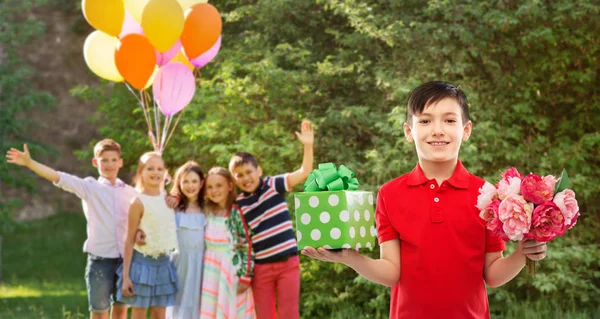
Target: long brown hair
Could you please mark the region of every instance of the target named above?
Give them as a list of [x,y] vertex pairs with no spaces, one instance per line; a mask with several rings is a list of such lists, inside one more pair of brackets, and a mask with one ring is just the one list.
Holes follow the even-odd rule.
[[[138,166],[136,170],[136,174],[133,179],[134,185],[137,190],[141,192],[143,189],[142,190],[143,185],[141,175],[148,161],[152,158],[157,157],[164,161],[162,158],[161,154],[157,152],[145,152],[140,158],[138,162]],[[166,171],[166,166],[165,169]]]
[[189,161],[177,169],[174,177],[174,181],[171,190],[171,194],[180,196],[181,199],[178,205],[177,209],[184,212],[188,207],[190,203],[188,198],[184,194],[181,189],[180,183],[184,176],[191,172],[195,173],[199,176],[202,186],[200,189],[197,200],[200,207],[203,209],[204,205],[204,195],[205,191],[204,186],[205,178],[201,168],[197,162],[193,161]]
[[[237,195],[235,187],[231,173],[226,169],[222,167],[212,167],[208,172],[206,178],[212,175],[219,175],[225,178],[227,182],[231,184],[232,189],[227,198],[226,209],[226,213],[229,214],[236,199]],[[219,209],[218,203],[215,203],[209,199],[206,199],[205,204],[206,209],[204,213],[212,214]]]

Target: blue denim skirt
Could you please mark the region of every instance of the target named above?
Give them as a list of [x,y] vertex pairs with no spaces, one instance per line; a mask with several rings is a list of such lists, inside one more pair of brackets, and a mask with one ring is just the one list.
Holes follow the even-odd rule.
[[117,273],[119,276],[117,283],[117,300],[136,308],[163,307],[173,306],[175,303],[175,295],[177,291],[177,275],[176,270],[168,255],[163,255],[157,258],[148,257],[134,250],[130,270],[130,278],[134,285],[135,295],[128,297],[124,296],[122,292],[123,280],[123,264],[118,268]]

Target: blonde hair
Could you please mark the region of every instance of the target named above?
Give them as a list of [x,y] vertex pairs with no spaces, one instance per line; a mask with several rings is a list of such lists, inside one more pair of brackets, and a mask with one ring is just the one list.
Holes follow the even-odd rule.
[[142,172],[144,169],[148,161],[153,158],[160,158],[163,162],[164,164],[164,161],[161,154],[157,152],[145,152],[140,158],[138,162],[138,166],[136,170],[136,174],[133,179],[133,182],[135,187],[138,191],[142,191],[143,189],[143,182],[141,176]]
[[[233,182],[232,174],[226,169],[222,167],[212,167],[208,172],[206,176],[206,180],[210,175],[219,175],[225,178],[227,182],[231,184],[231,190],[227,199],[226,205],[227,215],[230,212],[236,199],[237,195]],[[205,213],[212,214],[219,209],[218,204],[214,202],[207,198],[205,201]]]
[[121,147],[118,143],[111,139],[103,139],[95,144],[94,149],[94,157],[97,158],[105,151],[115,151],[119,153],[120,156],[121,152]]

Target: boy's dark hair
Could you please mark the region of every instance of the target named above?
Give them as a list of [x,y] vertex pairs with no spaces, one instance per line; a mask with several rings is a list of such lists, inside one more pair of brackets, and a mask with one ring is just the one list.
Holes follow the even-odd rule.
[[239,152],[232,156],[232,157],[229,163],[229,169],[232,170],[237,167],[241,166],[245,164],[250,164],[254,166],[256,168],[258,168],[258,162],[255,156],[245,152]]
[[464,126],[469,120],[469,116],[468,103],[466,95],[460,88],[450,83],[441,81],[432,81],[423,84],[415,88],[410,94],[408,98],[407,115],[407,123],[412,126],[412,117],[421,114],[427,106],[434,104],[446,98],[453,98],[460,105],[462,112],[462,121]]

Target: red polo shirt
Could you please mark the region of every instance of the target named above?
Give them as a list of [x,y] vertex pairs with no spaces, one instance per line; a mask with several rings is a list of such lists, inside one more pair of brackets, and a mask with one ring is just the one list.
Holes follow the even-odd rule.
[[376,217],[379,243],[394,239],[400,239],[401,267],[400,281],[392,288],[390,318],[490,318],[489,309],[483,273],[485,253],[505,250],[505,242],[488,232],[476,206],[479,188],[484,184],[484,180],[469,173],[459,160],[455,171],[449,179],[438,185],[435,179],[427,180],[419,164],[410,173],[397,178],[387,183],[380,189],[377,200]]

